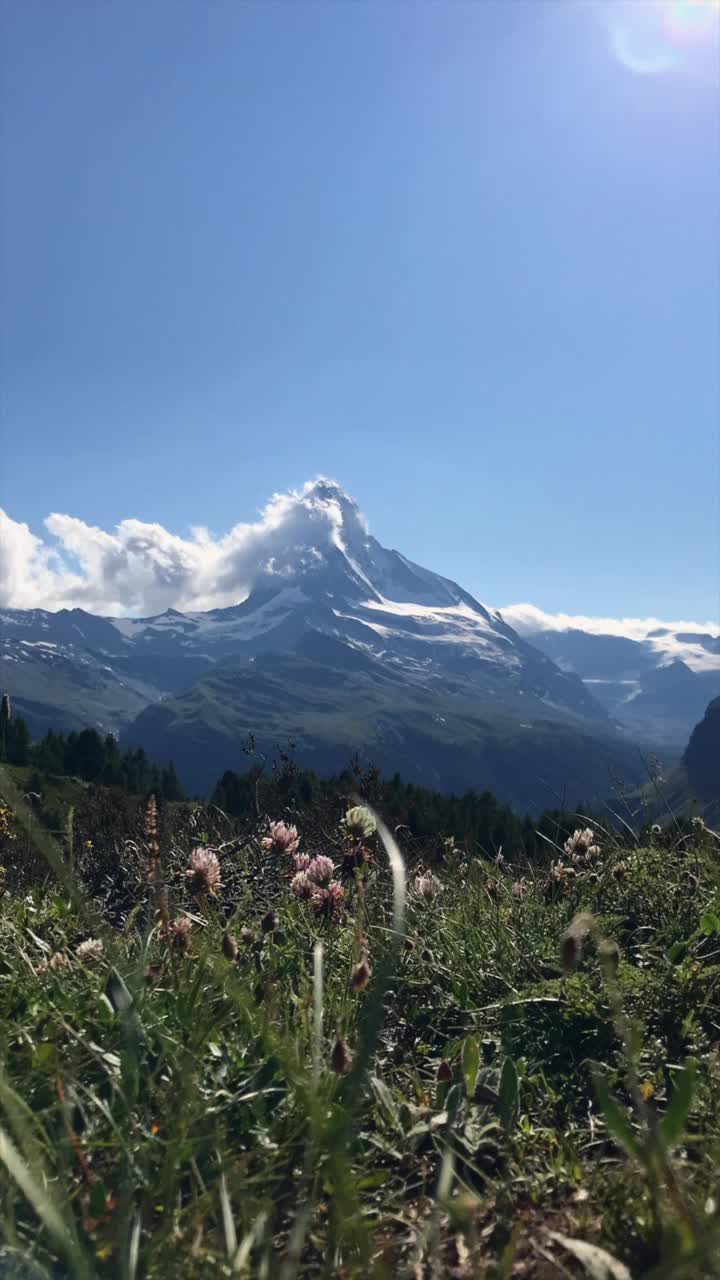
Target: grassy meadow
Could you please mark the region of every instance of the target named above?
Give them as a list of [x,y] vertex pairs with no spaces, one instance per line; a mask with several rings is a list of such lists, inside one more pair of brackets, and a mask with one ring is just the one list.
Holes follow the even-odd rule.
[[50,835],[6,769],[0,779],[0,1276],[191,1280],[207,1277],[386,1279],[589,1277],[593,1280],[657,1280],[720,1275],[720,840],[703,822],[617,835],[579,819],[531,862],[511,847],[492,859],[451,839],[423,848],[362,805],[339,804],[316,816],[258,808],[237,823],[209,805],[138,806],[133,826],[98,810],[97,831],[76,829],[70,810],[63,830]]

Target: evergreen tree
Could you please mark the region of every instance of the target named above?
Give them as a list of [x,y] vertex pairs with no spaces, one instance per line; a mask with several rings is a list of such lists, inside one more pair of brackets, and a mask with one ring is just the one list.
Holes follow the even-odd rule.
[[4,761],[7,759],[8,747],[8,733],[11,720],[11,706],[10,699],[8,694],[4,694],[0,703],[0,761]]
[[185,794],[175,768],[174,762],[170,761],[166,767],[162,769],[161,778],[161,793],[163,800],[171,802],[178,802],[185,799]]
[[23,766],[30,762],[31,738],[27,724],[20,716],[5,722],[5,752],[7,763]]

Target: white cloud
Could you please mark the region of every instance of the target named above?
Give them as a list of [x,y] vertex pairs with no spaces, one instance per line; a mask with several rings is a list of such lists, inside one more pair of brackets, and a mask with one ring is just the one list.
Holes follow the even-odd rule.
[[570,629],[582,630],[593,634],[621,636],[636,640],[643,640],[653,631],[665,629],[671,632],[684,632],[707,633],[714,636],[720,636],[720,625],[712,622],[682,621],[667,621],[655,617],[618,619],[559,613],[548,613],[529,603],[504,606],[500,611],[505,621],[520,634],[526,636],[545,630],[563,631]]
[[0,606],[23,608],[81,607],[97,613],[151,615],[171,607],[183,610],[202,610],[234,604],[244,599],[261,573],[283,574],[302,557],[318,558],[352,534],[365,536],[366,526],[355,504],[334,482],[319,478],[297,491],[274,496],[254,524],[238,524],[224,536],[215,537],[204,528],[194,528],[186,538],[168,532],[163,526],[127,518],[110,533],[69,515],[53,513],[44,522],[52,541],[44,540],[0,510]]

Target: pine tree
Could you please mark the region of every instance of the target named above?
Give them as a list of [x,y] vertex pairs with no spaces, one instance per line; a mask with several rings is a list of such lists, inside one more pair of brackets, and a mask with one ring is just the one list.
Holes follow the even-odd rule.
[[7,761],[12,764],[23,766],[30,762],[31,738],[27,724],[20,716],[6,722],[5,728]]
[[11,706],[10,699],[8,694],[4,694],[0,703],[0,761],[4,761],[7,759],[8,741],[8,732],[11,721]]
[[168,765],[162,769],[161,778],[161,795],[165,801],[178,802],[185,799],[185,794],[175,768],[174,762],[170,761]]

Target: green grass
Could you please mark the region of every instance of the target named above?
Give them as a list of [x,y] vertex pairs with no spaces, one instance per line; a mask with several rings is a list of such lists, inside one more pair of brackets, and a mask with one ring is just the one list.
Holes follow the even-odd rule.
[[[336,918],[323,920],[290,893],[291,859],[260,847],[268,820],[240,840],[230,838],[220,814],[190,809],[168,838],[161,829],[161,881],[147,884],[148,845],[139,835],[100,824],[96,843],[73,848],[72,872],[64,887],[29,861],[19,875],[16,852],[27,840],[25,808],[6,779],[0,853],[8,884],[0,917],[0,1268],[2,1276],[184,1277],[423,1277],[599,1276],[666,1277],[720,1275],[720,1214],[716,1175],[720,1157],[720,840],[700,827],[691,840],[666,834],[645,848],[603,837],[592,865],[556,882],[546,866],[493,865],[455,851],[435,870],[443,892],[425,901],[378,835],[367,839],[368,864],[345,875],[345,903]],[[216,897],[189,898],[185,870],[195,844],[219,845],[222,885]],[[340,864],[348,842],[337,828],[300,832],[306,852],[327,854]],[[574,969],[562,970],[562,937],[580,911],[593,913]],[[170,948],[162,933],[167,914],[193,921],[189,952]],[[77,947],[89,937],[102,939],[103,952],[94,964],[83,964]],[[352,973],[365,953],[372,974],[356,991]],[[237,958],[227,957],[226,932],[238,940]],[[582,1247],[595,1244],[612,1257],[605,1263]],[[610,937],[621,949],[604,957],[603,939]],[[67,870],[67,841],[54,850]]]

